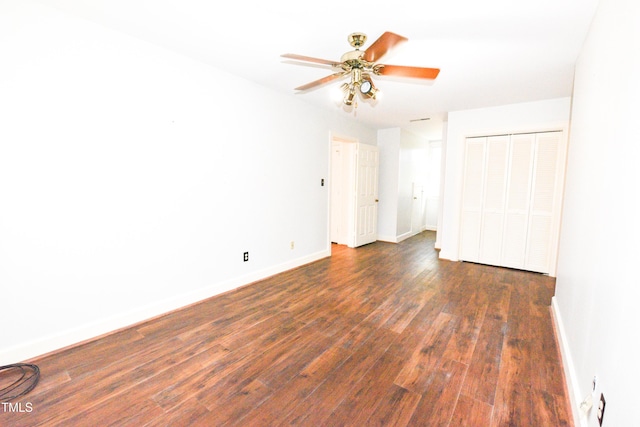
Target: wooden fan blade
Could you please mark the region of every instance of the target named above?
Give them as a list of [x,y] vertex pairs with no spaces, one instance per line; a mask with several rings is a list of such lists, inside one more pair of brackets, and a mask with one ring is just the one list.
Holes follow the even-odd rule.
[[321,64],[330,65],[334,67],[339,67],[341,63],[339,62],[306,56],[294,54],[287,53],[280,56],[286,58],[309,62],[317,63]]
[[407,38],[391,32],[385,32],[366,50],[364,54],[363,59],[370,62],[375,62],[377,61],[395,46],[408,40]]
[[438,76],[440,69],[436,68],[429,68],[405,66],[391,65],[381,64],[380,68],[377,70],[377,74],[381,75],[403,77],[426,79],[433,80]]
[[341,78],[350,73],[347,72],[339,72],[325,77],[309,83],[295,88],[295,89],[300,91],[310,89]]

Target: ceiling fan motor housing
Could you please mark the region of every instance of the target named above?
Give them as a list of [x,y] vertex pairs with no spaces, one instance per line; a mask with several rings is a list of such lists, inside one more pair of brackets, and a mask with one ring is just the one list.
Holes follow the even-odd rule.
[[348,64],[352,68],[361,68],[362,58],[365,52],[357,50],[349,51],[342,55],[340,62],[343,64]]

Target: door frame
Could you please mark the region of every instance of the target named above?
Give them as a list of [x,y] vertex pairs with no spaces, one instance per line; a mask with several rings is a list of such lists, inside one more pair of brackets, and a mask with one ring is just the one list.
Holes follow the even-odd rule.
[[[327,239],[329,247],[332,243],[342,244],[352,247],[359,246],[356,227],[357,223],[356,215],[357,181],[357,147],[364,145],[371,146],[378,150],[378,146],[362,143],[356,138],[334,134],[330,134],[329,143],[329,177],[328,235]],[[333,156],[335,148],[341,150],[340,156]],[[335,191],[338,188],[345,190],[344,192]],[[375,234],[377,239],[377,223],[376,223]],[[376,221],[377,219],[377,201],[376,202]],[[339,157],[340,164],[335,164]],[[378,177],[376,174],[376,186]],[[379,163],[379,153],[377,159]],[[341,221],[337,225],[336,221]]]

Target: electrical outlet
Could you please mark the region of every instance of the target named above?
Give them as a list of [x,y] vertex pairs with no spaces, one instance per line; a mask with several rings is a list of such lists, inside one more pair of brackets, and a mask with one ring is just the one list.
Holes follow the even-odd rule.
[[243,261],[245,262],[249,261],[249,252],[244,252],[243,257]]
[[291,241],[290,244],[290,249],[291,249],[293,250],[295,246],[295,245],[294,241]]
[[603,394],[601,394],[599,404],[598,402],[597,418],[600,426],[602,426],[605,408],[606,402]]

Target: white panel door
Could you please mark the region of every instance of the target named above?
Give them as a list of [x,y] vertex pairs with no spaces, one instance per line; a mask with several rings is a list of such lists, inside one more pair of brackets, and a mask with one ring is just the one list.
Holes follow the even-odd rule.
[[485,166],[485,178],[482,202],[482,214],[479,259],[481,263],[496,265],[501,265],[503,226],[504,228],[504,212],[506,189],[506,182],[509,154],[509,143],[510,139],[508,135],[488,137],[486,145]]
[[553,240],[553,217],[555,209],[554,203],[556,194],[559,173],[558,168],[559,149],[561,138],[561,132],[537,133],[535,146],[533,180],[531,194],[531,205],[529,219],[529,230],[527,242],[525,269],[540,272],[549,272],[550,262],[551,244]]
[[356,185],[355,228],[356,232],[353,246],[355,247],[374,242],[377,238],[378,179],[379,162],[378,147],[359,143],[356,150]]
[[467,138],[465,148],[465,159],[463,185],[463,192],[460,235],[460,245],[459,258],[462,260],[477,262],[479,257],[482,211],[482,204],[484,188],[486,137],[481,137],[477,138]]
[[525,268],[525,257],[529,220],[529,214],[531,187],[531,180],[533,164],[533,157],[536,134],[520,134],[511,136],[511,145],[510,164],[507,182],[505,217],[505,224],[503,236],[502,260],[503,266],[521,269]]

